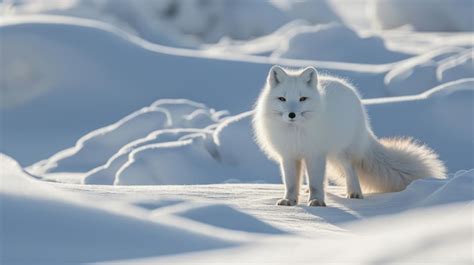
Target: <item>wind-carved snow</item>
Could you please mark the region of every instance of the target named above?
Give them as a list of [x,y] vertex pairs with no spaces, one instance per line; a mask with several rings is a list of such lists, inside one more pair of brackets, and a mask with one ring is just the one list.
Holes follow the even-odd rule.
[[[409,55],[388,50],[385,46],[383,39],[379,37],[361,37],[356,32],[345,26],[337,23],[313,26],[301,26],[296,28],[289,32],[278,48],[272,53],[271,57],[278,57],[309,60],[308,59],[323,61],[341,61],[354,63],[371,64],[379,64],[396,62],[408,58]],[[346,47],[351,47],[349,51]]]
[[407,95],[416,91],[420,93],[440,84],[468,77],[474,77],[474,67],[473,63],[474,50],[471,48],[449,47],[447,48],[442,48],[423,54],[400,63],[385,75],[384,82],[386,84],[389,95],[394,96]]
[[[167,135],[162,132],[163,129],[182,128],[192,127],[199,128],[204,132],[203,128],[218,122],[224,113],[220,112],[218,113],[202,104],[198,104],[187,100],[160,100],[147,107],[143,108],[125,117],[114,124],[95,130],[80,138],[74,147],[65,150],[57,154],[47,161],[40,162],[45,170],[41,173],[66,172],[86,172],[106,163],[116,153],[115,157],[128,153],[131,145],[136,148],[145,143],[170,141],[172,139],[177,140],[179,135],[182,131],[168,131]],[[183,132],[190,133],[196,133],[200,131],[196,129],[194,131],[184,130]],[[168,136],[163,139],[164,135]]]
[[[0,162],[2,166],[0,177],[2,183],[0,191],[0,196],[2,203],[2,227],[9,227],[2,230],[2,254],[0,258],[1,264],[19,263],[23,264],[44,263],[51,263],[59,261],[70,261],[83,263],[171,254],[233,246],[237,244],[221,237],[214,237],[190,228],[179,227],[161,222],[157,220],[153,221],[148,218],[146,213],[131,205],[83,196],[62,190],[37,180],[26,174],[14,160],[0,153]],[[29,223],[25,220],[35,220]]]
[[248,112],[226,119],[211,133],[196,135],[180,141],[163,144],[144,146],[131,152],[126,163],[116,172],[114,184],[119,185],[158,184],[204,184],[230,182],[266,182],[274,183],[280,181],[277,170],[261,153],[253,142],[249,119],[252,113]]

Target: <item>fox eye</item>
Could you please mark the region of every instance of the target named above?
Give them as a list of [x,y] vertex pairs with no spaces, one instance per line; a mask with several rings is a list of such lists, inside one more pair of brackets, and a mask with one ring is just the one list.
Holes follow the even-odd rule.
[[305,97],[300,97],[299,101],[302,102],[307,100],[309,98]]
[[285,102],[286,100],[286,98],[282,97],[278,97],[278,100],[282,101],[280,102]]

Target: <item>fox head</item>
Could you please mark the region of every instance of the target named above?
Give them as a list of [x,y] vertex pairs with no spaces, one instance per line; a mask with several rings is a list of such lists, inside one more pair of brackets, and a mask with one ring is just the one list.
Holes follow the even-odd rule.
[[280,117],[283,122],[290,124],[300,124],[317,115],[321,108],[321,98],[319,90],[318,73],[314,67],[307,67],[298,71],[291,71],[275,65],[270,70],[267,79],[267,84],[264,90],[264,102],[265,108],[269,115],[276,117]]

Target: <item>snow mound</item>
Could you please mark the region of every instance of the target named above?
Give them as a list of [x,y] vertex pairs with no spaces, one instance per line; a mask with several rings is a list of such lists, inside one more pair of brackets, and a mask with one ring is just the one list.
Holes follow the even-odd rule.
[[[58,172],[85,172],[97,167],[106,163],[109,158],[118,152],[122,157],[130,148],[127,144],[137,147],[146,142],[162,142],[179,137],[169,133],[167,139],[160,139],[164,136],[161,130],[169,128],[184,128],[188,127],[197,128],[202,128],[213,124],[219,121],[220,116],[216,114],[214,110],[208,108],[204,105],[189,101],[179,100],[161,100],[154,103],[149,107],[143,108],[131,114],[111,125],[93,131],[80,138],[74,147],[65,150],[52,157],[52,158],[36,167],[35,173],[40,174]],[[184,131],[188,133],[195,131]],[[40,166],[42,170],[38,169]]]
[[300,26],[289,32],[285,40],[282,41],[279,48],[272,53],[272,57],[279,57],[297,59],[329,61],[336,61],[367,64],[379,64],[395,62],[408,58],[407,54],[391,51],[386,48],[383,39],[379,37],[361,37],[354,31],[343,25],[335,23],[325,25],[309,26]]
[[474,9],[474,3],[470,0],[458,0],[454,1],[436,0],[429,1],[417,0],[377,0],[372,2],[373,16],[373,20],[372,24],[377,27],[383,29],[391,29],[409,25],[418,31],[431,31],[442,32],[465,31],[474,31],[474,23],[472,14]]
[[464,78],[474,77],[474,66],[473,62],[474,54],[474,49],[470,48],[462,48],[455,47],[451,48],[443,48],[420,55],[400,63],[385,75],[384,81],[388,93],[393,96],[408,95],[423,92],[437,85],[448,82]]
[[474,168],[468,171],[464,171],[456,172],[453,177],[451,177],[450,181],[445,184],[422,201],[416,205],[418,207],[436,206],[443,204],[455,203],[465,201],[474,201]]
[[155,131],[147,136],[148,137],[138,139],[125,145],[116,153],[108,159],[106,163],[91,170],[86,173],[83,182],[86,184],[113,184],[115,179],[115,174],[121,167],[127,163],[130,154],[135,150],[137,150],[143,146],[152,145],[183,140],[191,137],[195,135],[210,133],[212,131],[200,129],[167,129]]
[[148,145],[137,149],[130,153],[127,161],[120,168],[116,173],[114,183],[116,185],[145,185],[168,184],[190,184],[190,182],[196,184],[219,182],[217,174],[213,172],[209,172],[209,169],[216,166],[213,159],[205,149],[202,144],[206,139],[200,136],[199,140],[189,139],[182,141],[171,142],[167,144]]
[[278,173],[274,167],[268,167],[270,163],[258,149],[253,140],[250,124],[251,113],[247,112],[227,119],[220,124],[212,134],[197,134],[184,140],[162,144],[145,145],[132,151],[127,160],[116,173],[114,183],[118,185],[171,184],[203,184],[233,182],[267,182],[274,183],[279,182]]
[[[0,194],[2,213],[2,231],[1,243],[2,253],[0,260],[3,264],[19,263],[24,264],[36,264],[40,263],[49,264],[60,262],[89,263],[110,260],[125,259],[181,253],[185,252],[228,247],[235,244],[230,241],[202,234],[192,230],[151,221],[131,206],[79,197],[74,194],[51,187],[47,184],[36,180],[24,173],[18,164],[12,159],[0,153],[0,161],[2,168],[0,172],[1,185]],[[93,206],[102,204],[108,207]]]
[[428,178],[416,180],[409,184],[405,190],[396,193],[378,194],[370,195],[367,199],[370,201],[371,207],[367,209],[367,205],[358,203],[351,205],[346,205],[360,216],[368,217],[372,216],[376,216],[384,214],[394,214],[406,211],[411,211],[417,209],[426,208],[459,203],[468,203],[474,201],[474,186],[472,185],[474,180],[474,170],[460,171],[450,175],[447,179],[442,179]]

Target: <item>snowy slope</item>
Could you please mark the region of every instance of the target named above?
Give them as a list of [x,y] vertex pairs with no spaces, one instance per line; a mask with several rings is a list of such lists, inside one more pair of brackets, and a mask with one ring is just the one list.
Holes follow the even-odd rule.
[[[230,246],[235,244],[228,240],[207,235],[188,229],[179,228],[153,221],[142,211],[129,205],[99,201],[62,191],[32,178],[23,172],[17,163],[10,158],[2,154],[0,158],[2,169],[0,177],[2,184],[1,188],[2,214],[2,234],[1,239],[2,251],[1,260],[2,264],[28,264],[34,262],[47,264],[69,262],[89,262],[169,254]],[[98,207],[92,205],[104,205]]]
[[[1,173],[2,228],[1,244],[3,252],[1,259],[2,263],[45,264],[86,262],[167,264],[171,262],[192,263],[197,259],[207,262],[213,261],[221,263],[236,260],[240,262],[268,262],[285,264],[293,260],[311,264],[313,260],[346,262],[352,260],[372,262],[379,260],[392,261],[433,261],[443,263],[468,263],[472,260],[471,251],[472,212],[474,171],[460,172],[446,180],[432,179],[414,181],[405,191],[397,193],[369,195],[363,200],[352,200],[344,198],[344,190],[339,187],[329,186],[328,208],[296,207],[278,207],[273,204],[282,194],[282,185],[258,184],[242,184],[121,187],[43,183],[24,173],[13,159],[2,155],[0,161],[3,169]],[[347,250],[334,255],[335,251],[351,245]],[[290,249],[296,256],[279,249]],[[368,247],[379,251],[368,253]],[[305,200],[307,195],[302,193],[301,200]]]

